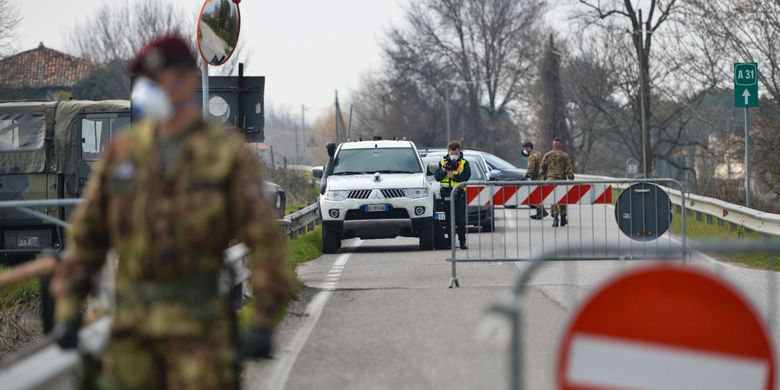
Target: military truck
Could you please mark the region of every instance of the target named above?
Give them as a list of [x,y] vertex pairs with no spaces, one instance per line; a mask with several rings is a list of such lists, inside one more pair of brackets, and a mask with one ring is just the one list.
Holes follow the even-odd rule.
[[[114,135],[131,123],[130,102],[125,100],[100,101],[20,102],[0,103],[0,201],[16,200],[67,199],[80,197],[94,165]],[[46,249],[60,250],[63,246],[63,230],[55,224],[13,209],[0,209],[0,263],[13,263],[27,259]],[[282,217],[285,206],[285,191],[279,186],[269,181],[262,184],[263,193],[276,207]],[[67,220],[72,209],[68,207],[49,207],[36,209],[56,219]]]
[[[63,199],[80,197],[93,165],[116,132],[120,131],[130,123],[130,101],[116,100],[110,101],[15,102],[0,103],[0,201],[15,200]],[[47,248],[60,249],[63,245],[62,229],[51,223],[13,209],[0,209],[0,254],[5,262],[24,259]],[[70,212],[70,208],[49,207],[37,209],[52,217],[65,220]]]

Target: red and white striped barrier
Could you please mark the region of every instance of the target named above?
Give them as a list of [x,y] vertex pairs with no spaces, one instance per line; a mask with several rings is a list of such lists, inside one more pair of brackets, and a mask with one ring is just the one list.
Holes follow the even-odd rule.
[[486,186],[482,185],[466,186],[467,205],[471,206],[508,205],[518,205],[522,206],[535,205],[580,205],[611,204],[613,185],[609,184],[589,184],[555,185],[529,185],[525,186],[513,185]]

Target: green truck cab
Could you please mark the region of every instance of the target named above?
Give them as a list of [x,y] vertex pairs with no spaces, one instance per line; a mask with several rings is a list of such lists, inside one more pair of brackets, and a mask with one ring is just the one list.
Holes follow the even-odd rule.
[[[93,166],[112,137],[130,124],[130,102],[123,100],[103,101],[19,102],[0,103],[0,201],[19,200],[54,200],[80,197]],[[46,249],[60,250],[63,246],[63,230],[54,224],[13,209],[0,208],[0,259],[4,263],[23,261]],[[66,220],[72,210],[66,207],[49,207],[36,209],[56,219]]]

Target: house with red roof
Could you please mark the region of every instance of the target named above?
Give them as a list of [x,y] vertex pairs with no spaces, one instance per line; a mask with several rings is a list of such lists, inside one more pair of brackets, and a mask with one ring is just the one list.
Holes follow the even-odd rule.
[[100,66],[93,62],[46,47],[41,43],[37,48],[19,53],[0,60],[0,101],[37,100],[55,100],[69,96],[74,86]]

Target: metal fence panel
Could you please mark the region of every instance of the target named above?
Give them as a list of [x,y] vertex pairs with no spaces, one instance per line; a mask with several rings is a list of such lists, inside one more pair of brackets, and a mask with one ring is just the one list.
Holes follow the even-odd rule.
[[[651,258],[662,250],[676,246],[679,241],[683,250],[677,255],[683,258],[686,242],[684,212],[675,221],[668,192],[673,188],[684,199],[686,195],[683,185],[672,179],[626,180],[541,181],[485,181],[461,183],[454,189],[466,191],[466,217],[468,250],[458,250],[455,234],[450,236],[452,272],[449,287],[458,287],[457,263],[529,261],[547,251],[555,251],[563,260],[613,260]],[[567,208],[568,226],[552,227],[550,216],[539,220],[532,219],[536,204],[551,213],[553,208]],[[658,227],[673,225],[678,231],[675,236],[669,231],[654,231]],[[624,219],[629,223],[627,235],[620,228]],[[451,231],[455,232],[455,217],[448,221]],[[616,205],[619,195],[627,194],[624,201]],[[455,205],[452,201],[450,215],[455,215]]]

